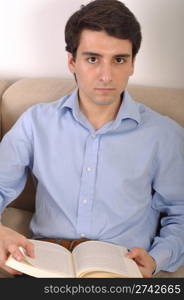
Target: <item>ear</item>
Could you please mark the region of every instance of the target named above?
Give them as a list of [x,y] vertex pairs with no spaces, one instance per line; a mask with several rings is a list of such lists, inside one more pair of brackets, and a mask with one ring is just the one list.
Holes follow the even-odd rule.
[[135,55],[133,59],[132,57],[132,64],[130,72],[130,75],[128,76],[132,76],[134,74],[134,70],[136,57]]
[[75,60],[72,54],[73,53],[67,52],[68,60],[68,67],[71,73],[75,73]]

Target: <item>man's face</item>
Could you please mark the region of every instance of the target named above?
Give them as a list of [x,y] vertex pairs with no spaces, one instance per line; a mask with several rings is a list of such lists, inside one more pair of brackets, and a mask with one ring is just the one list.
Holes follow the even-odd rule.
[[109,105],[120,101],[120,96],[126,87],[129,77],[133,74],[134,66],[134,62],[132,58],[132,45],[130,41],[116,38],[108,35],[103,31],[98,32],[90,30],[84,30],[81,34],[80,42],[75,59],[73,57],[71,53],[68,53],[68,65],[71,72],[75,73],[79,90],[80,100],[84,103],[90,102],[96,105]]

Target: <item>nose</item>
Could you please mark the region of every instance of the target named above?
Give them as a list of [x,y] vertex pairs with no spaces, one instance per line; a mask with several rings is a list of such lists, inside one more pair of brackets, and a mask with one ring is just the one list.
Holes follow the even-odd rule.
[[112,72],[111,68],[112,68],[110,64],[108,63],[103,63],[100,67],[100,81],[104,83],[108,83],[107,84],[112,81]]

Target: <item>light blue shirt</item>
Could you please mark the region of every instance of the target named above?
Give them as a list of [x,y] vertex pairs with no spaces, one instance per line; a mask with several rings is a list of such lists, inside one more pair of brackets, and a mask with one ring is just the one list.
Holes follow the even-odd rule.
[[[83,237],[110,242],[131,248],[135,246],[144,248],[154,257],[157,263],[157,272],[161,269],[173,272],[180,265],[184,263],[184,129],[174,121],[155,112],[146,106],[131,99],[130,95],[125,90],[122,104],[115,120],[108,123],[96,131],[80,111],[78,100],[78,90],[54,102],[34,105],[25,112],[3,139],[0,148],[0,211],[19,195],[25,184],[28,167],[38,180],[36,200],[36,210],[30,225],[35,237],[79,238]],[[160,232],[157,232],[160,213],[162,215]]]

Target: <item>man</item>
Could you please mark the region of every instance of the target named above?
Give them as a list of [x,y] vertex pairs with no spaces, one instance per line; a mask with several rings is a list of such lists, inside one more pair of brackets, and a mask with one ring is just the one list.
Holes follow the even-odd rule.
[[[136,261],[144,277],[149,277],[160,270],[175,271],[184,261],[184,186],[183,182],[184,164],[184,133],[182,128],[172,120],[157,113],[140,103],[134,102],[126,90],[129,77],[133,74],[135,61],[141,42],[140,26],[135,17],[123,3],[115,0],[96,0],[83,7],[72,16],[66,24],[65,33],[68,55],[68,64],[70,71],[74,74],[78,87],[74,92],[55,102],[35,105],[26,111],[3,139],[0,149],[0,196],[1,210],[21,192],[26,182],[27,169],[30,168],[38,181],[36,201],[36,210],[31,223],[34,238],[62,238],[75,239],[86,238],[106,241],[125,246],[130,250],[128,256]],[[34,257],[33,245],[23,236],[4,226],[0,226],[0,256],[1,266],[13,274],[18,273],[4,265],[6,257],[10,252],[18,260],[23,258],[17,246],[23,246],[30,256]]]

